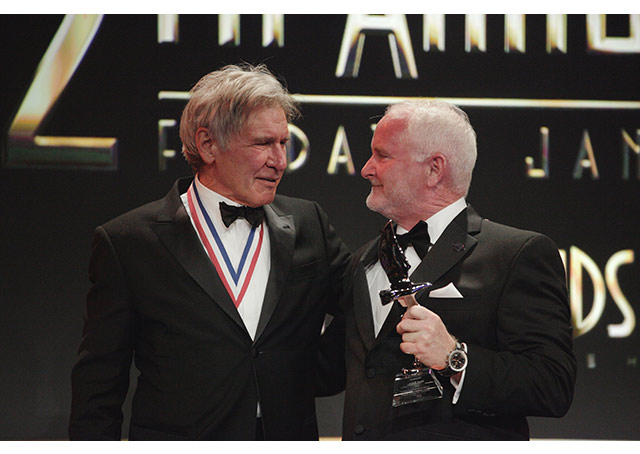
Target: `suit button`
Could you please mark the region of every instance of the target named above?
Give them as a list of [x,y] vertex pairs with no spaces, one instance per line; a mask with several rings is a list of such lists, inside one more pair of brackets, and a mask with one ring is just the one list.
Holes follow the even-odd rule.
[[262,352],[261,352],[257,349],[256,348],[252,348],[252,354],[253,358],[257,358]]
[[368,378],[372,378],[375,377],[376,373],[375,368],[368,368],[366,371],[366,375]]
[[357,435],[361,435],[364,433],[365,429],[362,425],[356,425],[354,429],[354,434]]

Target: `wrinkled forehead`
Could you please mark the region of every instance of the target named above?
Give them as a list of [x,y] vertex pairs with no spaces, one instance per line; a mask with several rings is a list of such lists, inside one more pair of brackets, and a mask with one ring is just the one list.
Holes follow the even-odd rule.
[[278,106],[261,106],[254,109],[248,113],[242,125],[232,136],[232,140],[244,136],[255,136],[276,137],[289,136],[287,117],[283,109]]

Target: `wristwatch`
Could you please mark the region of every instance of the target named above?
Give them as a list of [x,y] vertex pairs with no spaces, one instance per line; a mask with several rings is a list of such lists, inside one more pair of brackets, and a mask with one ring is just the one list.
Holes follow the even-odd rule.
[[468,362],[468,357],[461,344],[456,340],[456,345],[454,349],[448,354],[447,361],[447,368],[440,370],[435,370],[439,375],[443,377],[450,377],[459,373],[465,370],[467,366]]

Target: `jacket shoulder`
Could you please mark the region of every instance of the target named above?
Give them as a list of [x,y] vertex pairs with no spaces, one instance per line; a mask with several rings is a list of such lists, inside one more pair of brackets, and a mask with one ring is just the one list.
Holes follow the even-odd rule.
[[279,215],[295,215],[299,216],[310,215],[317,216],[318,212],[324,213],[324,212],[318,203],[314,201],[298,198],[281,195],[276,195],[275,199],[270,205]]
[[147,226],[157,220],[159,214],[164,206],[163,198],[143,205],[128,211],[104,223],[101,227],[111,235],[116,234],[124,234],[129,233],[143,226]]
[[522,229],[495,222],[487,219],[483,219],[482,224],[482,228],[478,238],[481,239],[490,239],[495,244],[500,244],[505,246],[509,245],[519,247],[526,245],[537,245],[548,246],[557,249],[555,242],[545,234],[529,230]]

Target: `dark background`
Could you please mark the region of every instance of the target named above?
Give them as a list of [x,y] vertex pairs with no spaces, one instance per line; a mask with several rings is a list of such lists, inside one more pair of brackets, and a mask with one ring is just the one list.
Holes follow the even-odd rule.
[[[469,107],[464,100],[491,98],[614,100],[638,100],[639,54],[592,53],[587,48],[585,15],[569,15],[567,54],[548,54],[545,49],[545,16],[535,15],[526,17],[526,53],[504,53],[504,15],[487,15],[487,52],[464,52],[464,15],[446,16],[446,52],[422,51],[422,16],[407,16],[419,79],[395,79],[386,35],[367,34],[358,78],[336,78],[335,72],[346,20],[346,15],[285,15],[285,46],[261,47],[261,16],[242,15],[240,46],[218,46],[218,16],[180,15],[178,43],[157,43],[157,15],[107,15],[69,84],[38,131],[38,135],[112,137],[118,140],[116,166],[108,171],[14,163],[8,130],[63,15],[1,15],[0,20],[0,113],[2,165],[0,174],[0,440],[65,439],[70,399],[70,373],[80,338],[92,231],[96,226],[132,208],[165,195],[176,178],[191,174],[181,155],[166,161],[166,170],[160,170],[158,120],[179,118],[184,101],[158,100],[159,90],[188,91],[202,75],[223,65],[241,62],[266,63],[273,72],[283,77],[292,93],[307,94],[463,98],[460,103],[477,131],[479,157],[468,199],[485,218],[548,234],[567,255],[573,246],[587,253],[603,276],[608,259],[620,250],[640,251],[639,181],[635,172],[637,156],[631,157],[631,178],[622,178],[623,129],[638,143],[639,110]],[[303,103],[303,118],[295,123],[310,140],[309,158],[303,167],[286,175],[278,192],[316,200],[325,208],[338,232],[353,251],[377,233],[385,220],[363,206],[369,185],[358,173],[370,154],[371,124],[384,113],[384,105],[323,105]],[[591,330],[577,336],[574,346],[579,365],[575,401],[567,416],[561,419],[530,418],[532,438],[640,439],[639,369],[637,363],[640,344],[636,328],[627,337],[608,337],[607,325],[622,323],[623,316],[607,285],[605,309]],[[351,176],[342,165],[336,175],[328,175],[327,168],[337,129],[343,125],[357,172]],[[635,261],[618,268],[616,281],[635,314],[640,302],[639,264]],[[340,436],[341,396],[318,400],[321,435]],[[550,177],[538,180],[527,176],[525,158],[531,155],[540,167],[540,132],[542,125],[550,129]],[[572,174],[587,130],[601,177],[595,180],[587,168],[579,179]],[[594,287],[590,273],[582,269],[582,311],[585,318],[593,308]],[[629,36],[628,16],[608,16],[608,35]],[[169,147],[180,150],[177,129],[167,130]]]

